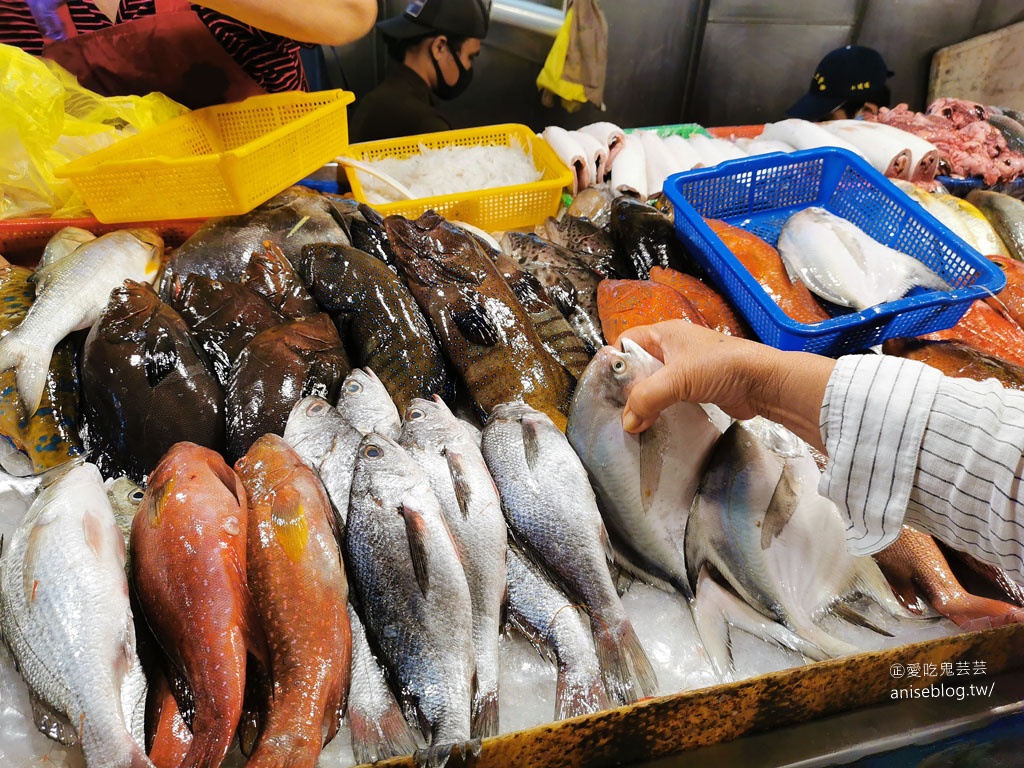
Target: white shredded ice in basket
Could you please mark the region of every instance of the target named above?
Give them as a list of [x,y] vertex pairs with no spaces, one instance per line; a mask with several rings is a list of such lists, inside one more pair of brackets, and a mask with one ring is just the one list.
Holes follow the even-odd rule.
[[[461,193],[471,191],[536,182],[542,178],[543,171],[537,169],[531,157],[516,141],[511,146],[499,145],[483,145],[467,147],[453,145],[435,149],[420,145],[420,154],[401,159],[392,157],[364,162],[393,177],[410,191],[414,199]],[[395,202],[400,199],[393,188],[365,172],[357,172],[368,203],[379,204]]]

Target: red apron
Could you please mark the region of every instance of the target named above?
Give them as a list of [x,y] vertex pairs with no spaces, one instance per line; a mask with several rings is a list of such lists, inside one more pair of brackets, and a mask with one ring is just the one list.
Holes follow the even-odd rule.
[[235,101],[266,92],[228,53],[189,6],[188,0],[155,0],[156,13],[79,35],[65,6],[60,7],[69,39],[45,44],[43,55],[55,61],[78,77],[80,84],[103,95],[143,95],[156,90],[193,109]]

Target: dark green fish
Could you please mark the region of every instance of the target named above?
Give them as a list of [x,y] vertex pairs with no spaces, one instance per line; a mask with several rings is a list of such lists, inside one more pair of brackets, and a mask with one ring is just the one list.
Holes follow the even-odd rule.
[[447,399],[453,395],[454,384],[430,325],[402,280],[381,261],[353,247],[323,244],[305,247],[298,260],[298,268],[320,306],[329,313],[339,329],[353,364],[358,367],[371,369],[383,383],[401,413],[415,397],[430,399],[435,393]]
[[214,280],[198,273],[186,276],[181,289],[173,292],[170,303],[186,322],[193,337],[208,355],[218,380],[223,387],[227,386],[232,364],[250,339],[262,331],[285,322],[285,318],[262,297],[249,288],[236,282]]
[[[78,431],[79,412],[77,371],[72,344],[66,340],[58,344],[50,361],[42,401],[30,418],[23,417],[15,384],[15,369],[0,373],[0,467],[9,474],[23,476],[40,473],[66,462],[83,451]],[[31,280],[32,271],[23,267],[11,265],[0,256],[0,336],[18,326],[26,316],[35,296],[35,287]]]
[[255,441],[266,433],[283,434],[289,413],[296,402],[305,396],[314,395],[333,401],[342,382],[351,368],[336,328],[328,315],[321,313],[268,328],[252,338],[237,358],[232,368],[226,398],[227,438],[227,456],[232,463],[245,454]]
[[536,227],[538,235],[577,254],[581,260],[605,278],[617,278],[613,265],[616,257],[615,244],[610,234],[604,229],[597,226],[584,217],[564,215],[559,219],[549,217],[542,226]]
[[285,257],[281,249],[272,241],[268,240],[263,243],[264,252],[254,252],[240,282],[261,296],[284,317],[294,319],[317,313],[320,309],[292,265]]
[[192,338],[183,319],[157,296],[149,285],[128,280],[112,292],[105,309],[85,340],[81,369],[84,409],[96,462],[106,477],[122,473],[141,483],[173,444],[186,440],[219,452],[224,448],[224,394],[198,344]]
[[650,267],[657,265],[700,277],[699,267],[677,238],[671,218],[653,206],[638,201],[628,196],[620,196],[613,201],[610,228],[611,235],[616,247],[616,259],[614,266],[620,277],[626,279],[649,279]]

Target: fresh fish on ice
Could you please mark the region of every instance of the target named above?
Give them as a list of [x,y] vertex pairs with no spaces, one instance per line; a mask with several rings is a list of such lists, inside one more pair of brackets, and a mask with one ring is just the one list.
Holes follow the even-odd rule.
[[780,231],[778,249],[791,275],[795,275],[814,293],[835,304],[860,310],[900,298],[915,286],[942,291],[951,289],[949,284],[915,258],[879,243],[849,221],[818,207],[808,207],[791,216]]
[[17,389],[25,414],[35,413],[42,398],[46,377],[54,347],[71,332],[90,327],[100,315],[111,291],[128,278],[142,283],[151,281],[156,275],[163,252],[163,241],[152,229],[126,229],[109,233],[84,244],[54,265],[23,322],[0,340],[0,371],[16,368]]
[[33,698],[34,721],[42,732],[66,745],[81,744],[88,768],[153,768],[142,747],[146,681],[136,651],[134,622],[128,596],[124,544],[104,489],[103,479],[94,464],[80,464],[71,468],[39,493],[13,537],[5,544],[0,566],[0,628]]
[[406,411],[399,442],[425,473],[443,513],[464,569],[472,601],[474,654],[476,659],[476,689],[474,694],[472,736],[488,737],[498,734],[498,644],[502,610],[506,593],[505,559],[507,544],[507,528],[498,494],[476,438],[436,395],[433,401],[414,399]]
[[562,433],[547,416],[523,403],[508,403],[496,407],[483,432],[481,448],[498,490],[512,537],[573,600],[581,604],[588,613],[605,684],[610,700],[627,704],[656,693],[657,679],[621,602],[610,573],[611,547],[586,470]]

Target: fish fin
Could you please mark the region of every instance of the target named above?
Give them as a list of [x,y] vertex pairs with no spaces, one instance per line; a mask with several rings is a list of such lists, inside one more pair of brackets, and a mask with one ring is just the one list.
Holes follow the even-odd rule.
[[843,600],[838,600],[830,608],[830,612],[851,623],[868,629],[880,635],[887,637],[894,637],[893,633],[879,626],[862,613],[854,608]]
[[567,278],[561,278],[553,285],[548,287],[548,296],[561,314],[568,319],[576,312],[578,305],[577,293],[575,288]]
[[902,619],[916,619],[921,617],[908,608],[896,597],[890,584],[873,558],[867,557],[858,559],[857,574],[852,589],[876,603],[891,616]]
[[426,596],[429,589],[429,570],[428,566],[429,554],[429,533],[425,521],[419,511],[412,507],[403,503],[399,511],[404,520],[410,551],[411,562],[417,582],[423,595]]
[[427,747],[415,751],[414,760],[418,768],[444,768],[455,755],[459,758],[453,761],[453,765],[471,765],[480,754],[482,747],[480,738],[474,738],[463,741],[432,743]]
[[417,741],[398,704],[391,698],[387,708],[383,714],[371,716],[360,709],[350,706],[347,715],[349,724],[353,754],[358,764],[367,764],[392,757],[411,754],[417,749]]
[[801,485],[795,476],[790,461],[786,459],[780,477],[768,506],[761,528],[761,550],[767,550],[784,529],[790,520],[798,505],[801,493]]
[[157,329],[150,329],[146,335],[144,343],[144,359],[143,363],[147,381],[150,387],[156,387],[161,381],[178,367],[180,361],[178,352],[171,337]]
[[483,304],[477,302],[464,309],[456,309],[451,314],[452,320],[461,333],[470,341],[476,344],[484,346],[495,346],[501,339],[501,332]]
[[471,727],[471,734],[476,738],[485,738],[498,735],[499,731],[499,706],[498,693],[496,689],[482,692],[478,689],[474,697]]
[[33,721],[39,731],[50,738],[57,741],[64,746],[71,747],[77,746],[80,742],[78,734],[67,717],[45,702],[30,689],[30,698]]
[[591,625],[598,661],[609,697],[616,704],[631,704],[643,697],[657,695],[657,677],[629,619],[624,619],[615,627],[608,626],[596,616],[592,616]]
[[15,368],[15,380],[20,402],[22,415],[27,416],[33,415],[39,407],[44,392],[49,363],[53,350],[24,341],[16,329],[0,339],[0,372]]
[[446,446],[443,450],[443,454],[446,459],[455,494],[463,519],[467,519],[472,495],[471,485],[466,480],[467,474],[465,470],[465,459],[463,455]]
[[538,420],[527,415],[520,420],[522,431],[522,438],[526,463],[531,472],[538,472],[541,468],[541,443],[542,425]]
[[609,708],[610,703],[600,674],[580,674],[580,670],[573,670],[568,665],[559,663],[557,667],[556,688],[555,719],[560,720],[592,713]]
[[713,667],[721,682],[732,682],[735,678],[735,669],[729,627],[726,617],[732,604],[737,598],[714,580],[706,567],[702,567],[696,578],[695,598],[693,605],[692,614],[700,644],[708,654]]
[[659,485],[664,455],[658,430],[647,430],[639,435],[639,457],[641,481],[640,488],[642,505],[645,513],[649,511],[655,492]]

